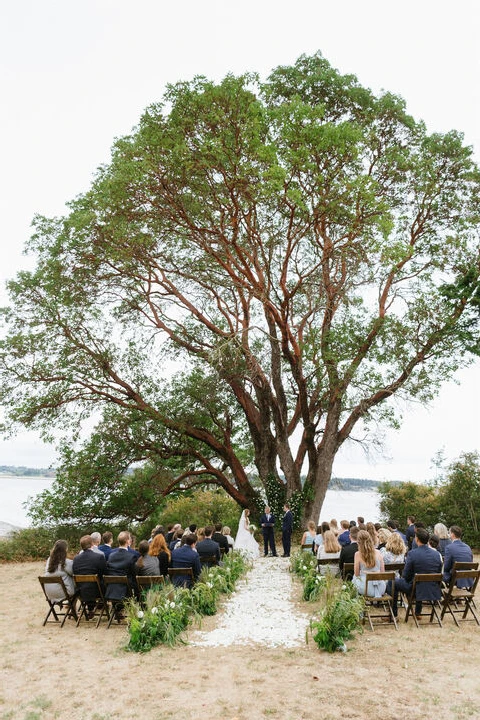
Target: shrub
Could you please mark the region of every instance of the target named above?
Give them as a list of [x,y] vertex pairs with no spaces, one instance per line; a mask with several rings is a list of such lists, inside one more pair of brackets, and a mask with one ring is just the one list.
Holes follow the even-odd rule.
[[311,621],[311,630],[314,640],[320,648],[332,652],[339,650],[346,651],[345,641],[351,638],[355,630],[362,628],[360,623],[364,609],[364,601],[350,582],[341,586],[339,591],[332,596],[324,608],[318,621]]

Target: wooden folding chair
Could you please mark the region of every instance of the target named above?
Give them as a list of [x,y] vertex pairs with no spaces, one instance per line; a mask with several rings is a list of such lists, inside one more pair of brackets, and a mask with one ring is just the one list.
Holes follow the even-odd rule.
[[165,580],[163,575],[137,575],[136,578],[140,603],[144,608],[146,595],[149,590],[156,587],[159,588],[164,586]]
[[[122,618],[120,616],[121,611],[123,608],[124,599],[131,597],[133,593],[131,584],[127,576],[113,576],[105,575],[103,578],[105,589],[105,601],[107,605],[110,604],[110,611],[107,626],[107,630],[111,625],[114,617],[120,625]],[[115,585],[125,587],[125,594],[120,598],[111,598],[107,597],[109,587]]]
[[[471,570],[473,569],[458,570],[454,569],[451,578],[449,586],[443,593],[443,597],[441,617],[442,621],[447,611],[451,614],[458,628],[460,626],[455,615],[461,615],[461,620],[468,620],[467,616],[470,611],[472,615],[478,626],[480,623],[475,611],[474,598],[480,575],[480,569]],[[472,583],[471,588],[459,588],[455,585],[459,579],[471,579]],[[464,606],[459,606],[459,602],[464,603]]]
[[401,576],[405,566],[405,562],[400,562],[396,563],[385,563],[384,566],[386,572],[389,571],[394,571],[399,574],[395,576],[397,577]]
[[[408,622],[409,615],[411,614],[415,622],[417,629],[419,626],[418,619],[415,613],[415,609],[417,586],[421,583],[433,583],[438,584],[441,588],[442,577],[442,573],[431,573],[421,574],[417,573],[414,577],[414,581],[412,587],[411,592],[408,598],[405,618],[405,622]],[[429,622],[432,623],[434,618],[441,628],[442,626],[441,620],[437,612],[436,604],[440,602],[440,600],[425,600],[421,599],[422,604],[429,604],[431,607],[430,617]]]
[[[75,606],[77,597],[77,594],[70,596],[63,580],[62,576],[53,576],[39,576],[38,578],[49,606],[49,609],[43,623],[43,627],[48,622],[60,622],[60,618],[63,617],[60,627],[62,627],[68,617],[72,617],[76,622],[78,618]],[[47,594],[46,585],[58,585],[64,597],[62,600],[51,600]],[[53,615],[53,620],[49,620],[50,615]]]
[[200,556],[200,562],[202,567],[206,566],[208,568],[213,567],[218,565],[218,560],[216,556],[214,555],[210,555],[212,556]]
[[168,574],[171,582],[175,584],[175,578],[183,577],[184,579],[183,584],[182,582],[183,587],[189,587],[193,584],[194,578],[193,573],[193,569],[190,567],[186,568],[168,568]]
[[[109,609],[104,596],[98,574],[84,574],[82,575],[74,575],[74,580],[79,590],[79,598],[81,605],[81,611],[78,617],[77,628],[83,618],[88,621],[97,617],[96,627],[98,628],[102,618],[105,614],[108,621],[110,617]],[[88,587],[93,591],[91,595],[86,593]]]
[[330,559],[326,558],[317,559],[317,572],[321,572],[320,567],[331,566],[333,569],[330,571],[334,574],[339,574],[339,559],[337,558]]
[[342,578],[345,580],[352,580],[354,572],[354,563],[352,562],[346,562],[348,563],[344,563],[342,571]]
[[393,610],[393,600],[395,588],[395,571],[379,572],[367,573],[365,576],[365,587],[368,591],[368,583],[378,581],[392,581],[391,594],[385,592],[381,597],[374,597],[365,595],[365,610],[363,618],[363,625],[367,619],[373,632],[374,628],[374,624],[373,620],[379,620],[382,622],[387,619],[389,623],[394,623],[395,629],[399,630]]

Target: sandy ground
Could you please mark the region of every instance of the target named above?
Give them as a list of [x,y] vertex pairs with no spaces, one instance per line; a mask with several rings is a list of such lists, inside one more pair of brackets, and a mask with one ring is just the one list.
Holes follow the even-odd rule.
[[[377,717],[392,720],[455,720],[459,718],[480,718],[480,628],[470,621],[457,630],[452,619],[446,619],[443,628],[426,625],[417,630],[414,624],[401,622],[397,633],[391,625],[368,631],[348,643],[349,653],[325,654],[313,643],[287,648],[270,648],[259,645],[204,648],[186,644],[173,649],[160,647],[144,655],[125,652],[126,628],[119,626],[98,628],[68,621],[63,629],[53,624],[41,627],[47,608],[37,577],[43,570],[44,562],[0,566],[0,633],[1,661],[0,720],[48,720],[56,718],[78,720],[128,719],[159,720],[164,718],[226,720],[276,717],[285,720],[337,720],[340,716],[355,720]],[[204,620],[202,631],[215,630],[222,614]],[[293,594],[299,612],[310,612],[310,607]]]

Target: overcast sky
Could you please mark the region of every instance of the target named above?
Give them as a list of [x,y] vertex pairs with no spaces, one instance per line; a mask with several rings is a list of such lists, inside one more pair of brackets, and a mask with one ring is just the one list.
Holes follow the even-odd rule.
[[[113,139],[130,131],[147,105],[160,99],[167,83],[201,74],[217,80],[229,72],[258,71],[264,78],[276,65],[293,63],[300,54],[320,51],[339,71],[356,73],[361,83],[378,93],[382,88],[404,96],[409,113],[425,121],[430,131],[462,130],[480,160],[480,56],[478,49],[480,6],[476,0],[459,3],[405,0],[401,4],[362,0],[327,3],[320,0],[290,2],[262,0],[184,2],[167,4],[156,0],[77,0],[18,0],[0,5],[1,101],[1,215],[0,276],[2,305],[4,281],[29,264],[22,251],[34,213],[52,215],[65,213],[64,203],[87,189],[98,166],[108,161]],[[345,450],[335,466],[336,475],[390,479],[425,479],[433,476],[430,459],[443,448],[448,459],[454,459],[461,451],[479,449],[480,368],[478,364],[458,374],[459,385],[448,384],[432,407],[405,407],[402,431],[387,434],[384,455],[368,459],[358,450]],[[0,464],[45,466],[55,462],[54,449],[44,445],[30,432],[0,443]]]

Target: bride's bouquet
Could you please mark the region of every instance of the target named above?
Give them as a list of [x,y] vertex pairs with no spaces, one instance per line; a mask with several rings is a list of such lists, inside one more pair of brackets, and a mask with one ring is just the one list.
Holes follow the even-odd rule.
[[251,534],[254,534],[257,529],[257,526],[253,524],[250,524],[248,528]]

